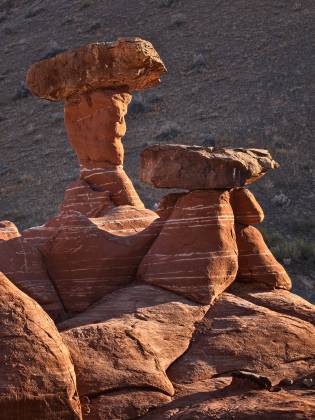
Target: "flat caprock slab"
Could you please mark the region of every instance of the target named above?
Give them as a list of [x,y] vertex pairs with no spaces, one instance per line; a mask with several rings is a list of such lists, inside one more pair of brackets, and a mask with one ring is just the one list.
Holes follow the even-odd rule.
[[251,183],[262,176],[269,170],[277,168],[279,164],[273,160],[269,152],[263,149],[255,149],[235,148],[235,149],[192,146],[173,144],[156,144],[145,149],[141,154],[141,170],[140,175],[141,181],[151,184],[155,187],[160,188],[177,188],[190,190],[205,189],[226,189],[243,186]]
[[166,67],[151,43],[140,38],[120,38],[116,41],[91,43],[74,50],[61,53],[51,58],[34,63],[29,69],[27,75],[27,86],[34,95],[53,101],[63,100],[70,96],[101,88],[107,88],[111,89],[125,87],[128,92],[145,89],[159,84],[161,74],[166,72]]

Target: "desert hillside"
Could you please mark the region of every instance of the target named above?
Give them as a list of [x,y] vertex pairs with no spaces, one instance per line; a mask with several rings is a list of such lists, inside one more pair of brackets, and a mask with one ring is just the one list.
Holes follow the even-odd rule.
[[267,148],[282,167],[256,183],[253,189],[267,215],[262,229],[273,252],[292,275],[295,290],[314,302],[315,263],[314,220],[314,162],[315,148],[313,139],[315,115],[314,84],[315,53],[314,46],[315,24],[315,4],[313,0],[194,0],[114,0],[48,1],[0,0],[0,26],[2,43],[0,69],[0,122],[1,126],[0,149],[0,219],[9,219],[24,228],[40,224],[55,213],[62,199],[65,187],[79,175],[75,156],[67,141],[63,123],[62,103],[47,102],[31,96],[25,86],[26,71],[33,62],[92,41],[114,40],[119,37],[139,36],[152,42],[166,64],[168,71],[159,87],[134,96],[127,118],[127,133],[124,139],[126,154],[126,169],[147,206],[151,208],[164,192],[145,186],[137,179],[139,155],[143,147],[156,143],[177,143],[203,145]]

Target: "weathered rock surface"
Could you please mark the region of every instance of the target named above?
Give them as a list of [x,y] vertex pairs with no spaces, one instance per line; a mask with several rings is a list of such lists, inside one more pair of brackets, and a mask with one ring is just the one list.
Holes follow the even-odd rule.
[[37,301],[50,315],[54,319],[61,319],[64,315],[64,308],[52,281],[49,277],[43,262],[42,256],[39,251],[22,237],[19,236],[5,241],[0,241],[0,271],[4,273],[15,285],[25,293]]
[[138,270],[138,278],[147,283],[167,289],[204,304],[209,304],[232,283],[236,276],[237,268],[237,249],[234,228],[234,219],[232,209],[229,202],[229,193],[217,191],[193,191],[178,199],[171,215],[164,225],[161,232],[142,261]]
[[52,58],[34,63],[30,68],[27,74],[27,86],[33,94],[43,98],[55,101],[64,99],[70,96],[101,88],[118,88],[123,87],[130,91],[148,88],[159,84],[161,74],[165,73],[166,69],[161,59],[150,42],[137,38],[121,38],[114,42],[100,42],[88,44],[75,50],[62,53]]
[[[259,306],[234,294],[224,293],[215,305],[208,312],[196,330],[189,351],[171,366],[167,374],[174,384],[198,382],[216,375],[223,375],[230,376],[231,372],[240,370],[251,372],[268,377],[274,386],[286,377],[296,380],[311,373],[315,374],[315,358],[314,337],[315,329],[312,324],[299,318],[274,311],[263,306],[263,300]],[[295,297],[292,293],[288,301],[291,305],[296,304]],[[268,295],[266,301],[268,306]]]
[[231,205],[233,209],[235,220],[235,222],[240,224],[247,225],[251,225],[261,223],[264,219],[264,214],[263,210],[257,201],[255,197],[252,192],[245,188],[236,188],[230,191]]
[[273,159],[267,150],[259,149],[226,149],[208,148],[196,146],[189,146],[173,144],[168,144],[164,145],[158,144],[146,148],[141,154],[141,180],[158,188],[179,188],[191,190],[204,189],[228,189],[236,187],[240,187],[251,183],[262,176],[269,170],[277,168],[278,164]]
[[142,416],[148,413],[149,410],[152,410],[171,401],[171,397],[158,391],[150,390],[144,390],[133,388],[117,391],[107,393],[107,394],[91,398],[86,406],[86,415],[83,411],[84,419],[91,420],[117,419],[122,420],[134,419]]
[[280,288],[290,290],[291,288],[291,281],[283,266],[279,263],[277,261],[270,251],[265,243],[261,234],[255,227],[236,224],[235,227],[238,251],[239,259],[239,268],[237,276],[237,280],[244,282],[264,284],[272,288]]
[[75,150],[81,163],[93,161],[96,168],[98,161],[104,162],[105,161],[115,165],[122,165],[124,158],[124,150],[121,141],[126,132],[125,116],[127,112],[127,107],[131,99],[131,95],[121,90],[98,90],[70,98],[65,103],[65,124],[67,131],[69,141]]
[[187,193],[171,193],[164,196],[162,197],[158,204],[158,208],[156,210],[157,214],[159,215],[161,219],[166,220],[170,217],[174,209],[175,205],[179,198],[180,198],[186,194]]
[[110,210],[114,208],[114,203],[110,200],[110,191],[96,191],[91,188],[88,183],[83,180],[80,180],[72,182],[65,191],[64,197],[64,201],[60,207],[60,212],[77,211],[89,217],[99,217],[104,215]]
[[[95,305],[81,314],[60,324],[63,338],[70,350],[76,370],[79,394],[87,396],[94,395],[126,388],[149,388],[149,403],[151,400],[152,391],[157,390],[167,395],[174,395],[173,387],[167,376],[166,371],[173,362],[187,350],[196,322],[201,320],[208,307],[197,304],[164,290],[147,285],[137,285],[132,287],[121,289],[105,297]],[[109,402],[110,394],[104,402],[107,406]],[[101,399],[97,404],[101,404]]]
[[153,411],[141,419],[146,420],[190,420],[194,419],[203,420],[231,419],[250,420],[305,420],[312,419],[315,414],[315,405],[312,391],[298,390],[289,391],[285,390],[278,393],[273,393],[263,390],[255,390],[235,389],[233,388],[222,391],[200,392],[194,395],[190,395]]
[[15,224],[9,221],[0,221],[0,241],[8,240],[20,236],[20,234]]
[[54,323],[38,304],[14,286],[4,275],[0,272],[0,418],[4,420],[31,419],[43,419],[47,420],[64,419],[81,419],[81,412],[79,400],[76,388],[76,380],[74,370],[67,347],[63,343]]
[[62,214],[51,221],[50,226],[54,225],[55,232],[41,248],[50,277],[52,278],[65,307],[68,312],[81,312],[104,295],[128,284],[134,279],[138,265],[143,257],[147,252],[160,230],[160,225],[158,217],[155,213],[149,210],[134,208],[130,206],[120,206],[109,211],[104,218],[89,219],[81,213],[75,212]]
[[114,204],[118,206],[123,205],[128,205],[140,208],[145,208],[131,181],[121,165],[112,165],[105,162],[98,162],[96,166],[94,162],[86,162],[80,165],[80,173],[81,179],[88,183],[94,191],[108,192],[110,197]]

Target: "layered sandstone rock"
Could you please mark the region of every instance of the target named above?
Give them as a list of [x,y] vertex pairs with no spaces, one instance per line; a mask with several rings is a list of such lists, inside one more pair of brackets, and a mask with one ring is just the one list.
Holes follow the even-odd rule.
[[80,168],[80,175],[81,179],[88,183],[94,191],[107,192],[111,200],[116,206],[125,205],[130,205],[139,208],[144,208],[144,204],[142,202],[131,181],[124,170],[122,165],[112,165],[105,162],[104,163],[98,162],[96,163],[91,161],[89,162],[81,163]]
[[222,149],[210,147],[191,146],[172,144],[164,145],[158,144],[146,148],[141,154],[141,180],[158,188],[178,188],[191,190],[204,189],[227,189],[235,187],[240,187],[251,183],[265,174],[267,171],[278,167],[278,165],[272,158],[267,150],[259,149]]
[[52,278],[65,307],[66,311],[70,313],[83,311],[83,310],[106,294],[127,285],[134,279],[139,263],[150,247],[160,230],[158,217],[153,211],[126,206],[121,206],[113,209],[103,218],[90,219],[78,212],[68,212],[60,215],[51,222],[50,226],[54,224],[55,232],[41,248],[50,277]]
[[88,217],[97,217],[102,216],[105,214],[115,206],[110,197],[109,191],[97,191],[93,190],[89,184],[83,180],[79,180],[70,184],[65,191],[63,203],[60,207],[60,212],[66,212],[77,211],[83,214]]
[[242,282],[254,282],[274,288],[278,288],[290,290],[291,288],[291,281],[283,266],[277,261],[265,243],[259,230],[252,226],[247,226],[236,224],[235,228],[238,251],[239,263],[239,268],[237,276],[237,279]]
[[264,219],[264,214],[263,210],[253,194],[246,188],[235,188],[230,192],[231,203],[236,223],[247,225],[251,225],[261,223]]
[[4,275],[0,272],[0,418],[8,420],[25,419],[45,419],[49,420],[62,419],[81,419],[81,409],[76,387],[76,381],[74,369],[70,358],[69,351],[63,342],[53,322],[38,304],[14,286]]
[[232,283],[236,276],[237,270],[237,249],[234,231],[234,219],[232,209],[229,202],[229,192],[211,191],[194,191],[185,195],[178,199],[171,215],[165,223],[160,234],[141,263],[138,270],[138,278],[147,283],[165,288],[201,303],[209,304]]
[[38,249],[28,242],[20,235],[5,241],[0,241],[0,270],[21,290],[39,303],[49,314],[54,320],[61,320],[64,316],[64,309],[61,301],[54,284],[49,277],[41,254]]

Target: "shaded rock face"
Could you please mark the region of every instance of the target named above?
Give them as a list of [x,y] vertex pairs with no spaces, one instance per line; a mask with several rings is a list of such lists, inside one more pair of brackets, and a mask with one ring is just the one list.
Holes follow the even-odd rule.
[[81,314],[59,325],[64,340],[70,350],[76,369],[79,393],[85,395],[92,395],[128,387],[149,388],[170,395],[174,395],[174,389],[166,374],[167,368],[182,354],[187,350],[194,328],[194,323],[201,320],[208,307],[196,304],[167,291],[147,285],[139,285],[117,291],[105,297],[92,308]]
[[[151,45],[138,38],[110,43],[92,44],[33,65],[28,74],[28,82],[33,93],[49,99],[65,101],[65,122],[70,141],[79,159],[81,177],[67,188],[59,213],[45,224],[20,233],[10,221],[0,223],[0,268],[10,279],[0,275],[0,418],[16,420],[23,413],[24,419],[81,419],[108,419],[223,419],[227,418],[250,419],[315,419],[314,385],[315,379],[314,306],[289,293],[290,279],[265,245],[261,235],[252,225],[263,221],[263,211],[251,192],[243,187],[277,166],[267,151],[255,149],[223,149],[192,147],[180,145],[154,145],[142,153],[142,179],[156,186],[182,188],[183,192],[169,194],[162,198],[156,213],[145,208],[123,168],[123,145],[121,140],[126,128],[124,119],[131,91],[155,85],[165,68]],[[21,290],[38,301],[57,323],[59,333],[45,311]]]
[[235,188],[230,192],[231,203],[236,223],[247,225],[260,224],[264,219],[264,214],[263,210],[253,194],[248,189],[244,188]]
[[17,236],[5,241],[0,241],[0,269],[5,275],[9,277],[12,282],[25,293],[34,299],[55,319],[62,319],[64,315],[64,308],[53,283],[49,277],[41,254],[38,249],[28,242],[21,236]]
[[63,100],[71,96],[102,88],[115,88],[126,87],[131,91],[148,88],[159,84],[160,75],[166,72],[164,64],[150,42],[137,38],[123,38],[113,42],[104,42],[92,43],[72,51],[59,54],[52,58],[34,63],[30,68],[27,75],[27,86],[34,95],[51,100]]
[[170,144],[164,145],[159,144],[148,147],[141,154],[141,169],[140,176],[142,181],[150,184],[158,188],[176,188],[192,190],[205,189],[229,189],[235,187],[240,187],[251,183],[265,174],[267,171],[278,167],[278,165],[271,157],[267,150],[259,149],[218,149],[210,147],[208,148],[196,146],[174,145]]
[[0,393],[0,407],[1,411],[0,418],[11,420],[15,420],[19,418],[30,419],[81,419],[81,412],[79,400],[76,388],[76,382],[74,370],[67,347],[64,344],[53,322],[38,304],[14,286],[4,275],[0,272]]
[[284,268],[281,264],[277,262],[275,258],[270,251],[264,241],[261,233],[254,226],[246,226],[237,224],[235,227],[239,258],[239,268],[237,276],[237,280],[244,282],[256,282],[270,287],[291,290],[291,281]]
[[228,192],[206,191],[195,191],[185,195],[177,200],[171,215],[165,223],[158,237],[143,260],[138,270],[138,278],[145,282],[168,289],[198,302],[206,304],[212,303],[217,296],[232,283],[236,276],[237,270],[237,249],[234,231],[234,219],[232,209],[230,205]]
[[45,245],[41,247],[49,274],[53,280],[67,312],[80,312],[99,299],[105,294],[130,283],[134,278],[138,265],[158,233],[160,228],[157,215],[150,210],[138,209],[128,206],[121,206],[114,209],[103,218],[90,219],[78,212],[62,214],[54,220],[55,233]]

